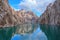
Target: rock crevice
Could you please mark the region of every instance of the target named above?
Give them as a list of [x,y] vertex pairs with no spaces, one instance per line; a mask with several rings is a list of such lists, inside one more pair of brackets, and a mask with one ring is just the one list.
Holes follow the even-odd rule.
[[60,0],[56,0],[52,6],[50,5],[52,4],[48,5],[48,6],[45,12],[40,16],[40,21],[39,19],[40,23],[41,24],[45,24],[56,25],[60,25]]
[[[29,21],[29,23],[33,21],[31,20],[34,20],[36,23],[36,21],[38,17],[31,11],[27,11],[23,10],[16,11],[9,6],[8,1],[9,0],[0,0],[0,27],[7,27],[16,25],[22,23],[28,23]],[[33,19],[33,18],[34,18],[34,19]]]

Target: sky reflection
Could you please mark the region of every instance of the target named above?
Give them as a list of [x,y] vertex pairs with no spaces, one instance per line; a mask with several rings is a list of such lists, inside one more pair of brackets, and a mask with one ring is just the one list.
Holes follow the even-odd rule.
[[35,31],[31,34],[25,34],[23,35],[19,34],[15,34],[12,38],[11,40],[47,40],[47,38],[45,34],[41,31],[39,27],[38,27],[36,31]]

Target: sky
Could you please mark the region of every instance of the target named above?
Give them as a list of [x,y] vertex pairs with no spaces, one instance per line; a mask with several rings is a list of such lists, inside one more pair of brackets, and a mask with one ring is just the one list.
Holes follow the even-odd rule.
[[37,16],[43,15],[41,14],[46,10],[47,6],[51,3],[54,3],[55,0],[10,0],[8,1],[10,6],[17,11],[22,9],[29,10],[33,11]]

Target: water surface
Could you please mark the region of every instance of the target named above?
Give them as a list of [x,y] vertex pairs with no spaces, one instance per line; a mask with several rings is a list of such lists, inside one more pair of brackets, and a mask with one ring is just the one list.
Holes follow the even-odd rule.
[[40,27],[42,30],[46,35],[48,39],[49,40],[60,40],[60,25],[51,25],[41,24]]
[[47,40],[47,38],[45,34],[43,34],[45,33],[41,31],[39,26],[36,30],[29,34],[30,33],[22,34],[15,34],[12,38],[11,40]]
[[13,26],[15,27],[10,27],[0,28],[0,40],[60,40],[60,26],[54,25],[50,25],[40,24],[42,25],[36,24],[20,24],[22,25]]

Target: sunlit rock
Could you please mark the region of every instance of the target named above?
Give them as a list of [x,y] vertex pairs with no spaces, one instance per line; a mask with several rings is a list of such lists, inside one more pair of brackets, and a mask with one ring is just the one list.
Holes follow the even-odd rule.
[[60,25],[60,0],[56,0],[53,5],[51,4],[47,7],[46,11],[40,16],[40,21],[39,19],[40,23],[41,24],[47,24],[56,25]]
[[12,26],[25,23],[32,23],[32,19],[36,24],[36,21],[38,17],[31,11],[22,10],[16,11],[10,7],[9,2],[8,4],[8,0],[0,0],[0,27],[5,27]]

